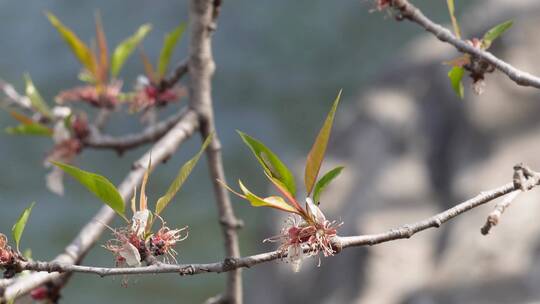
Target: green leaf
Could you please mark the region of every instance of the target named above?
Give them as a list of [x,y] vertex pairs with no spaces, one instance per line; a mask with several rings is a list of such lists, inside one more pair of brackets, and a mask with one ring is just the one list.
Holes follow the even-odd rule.
[[319,203],[319,199],[322,192],[330,182],[338,176],[344,168],[343,166],[339,166],[329,171],[321,177],[314,187],[313,197],[313,201],[317,203]]
[[49,118],[52,117],[52,113],[49,107],[44,100],[37,89],[35,87],[29,74],[25,73],[24,77],[26,85],[25,91],[26,95],[30,100],[32,107],[44,116]]
[[290,205],[286,203],[284,199],[278,196],[272,196],[264,198],[261,198],[254,194],[245,187],[243,183],[239,179],[239,183],[241,190],[244,194],[244,198],[250,202],[252,206],[257,207],[269,207],[274,208],[293,213],[299,213],[295,208]]
[[115,79],[118,75],[123,65],[127,59],[135,49],[136,47],[148,33],[153,27],[149,24],[144,24],[130,37],[121,42],[115,49],[112,56],[111,63],[111,74]]
[[80,169],[76,167],[62,163],[52,161],[51,163],[58,167],[71,176],[88,189],[92,193],[110,207],[127,221],[125,214],[125,206],[124,201],[117,189],[108,179],[100,175]]
[[29,135],[42,136],[51,137],[53,133],[53,131],[49,128],[41,124],[37,123],[34,123],[30,124],[21,124],[17,126],[13,127],[9,127],[5,128],[5,132],[11,135]]
[[455,16],[455,9],[454,0],[447,0],[447,4],[450,16],[450,17],[454,31],[455,34],[457,38],[461,39],[461,33],[459,25],[456,17]]
[[330,136],[335,114],[340,98],[342,90],[340,90],[334,101],[331,109],[327,116],[325,121],[307,157],[305,169],[305,174],[304,178],[307,195],[309,196],[317,179],[318,174],[325,154]]
[[169,187],[167,191],[163,196],[159,198],[156,204],[156,215],[159,215],[167,206],[174,197],[188,177],[200,158],[202,154],[213,139],[213,134],[210,134],[205,140],[198,153],[181,167],[176,177]]
[[47,16],[51,24],[54,26],[61,36],[69,46],[76,57],[83,65],[92,75],[96,76],[96,59],[94,55],[88,46],[83,42],[67,27],[60,22],[56,16],[49,12],[46,12]]
[[485,33],[482,39],[482,47],[483,49],[487,49],[491,46],[492,42],[496,39],[506,31],[513,25],[513,21],[509,20],[495,26]]
[[15,241],[17,249],[19,252],[19,248],[20,240],[24,231],[27,222],[33,207],[34,207],[35,203],[36,202],[32,202],[31,205],[22,212],[19,218],[12,228],[12,236]]
[[261,142],[246,134],[240,131],[237,131],[246,145],[250,148],[253,153],[262,166],[265,171],[270,177],[274,178],[283,184],[292,196],[295,196],[296,188],[293,174],[291,172],[275,154]]
[[176,45],[182,36],[186,28],[186,24],[182,23],[171,32],[166,34],[165,36],[158,63],[158,68],[159,76],[162,77],[164,76],[167,70],[168,65],[173,52]]
[[463,67],[454,66],[448,73],[448,76],[451,82],[452,87],[457,95],[462,99],[463,99],[464,95],[464,87],[462,81],[463,76],[465,71]]

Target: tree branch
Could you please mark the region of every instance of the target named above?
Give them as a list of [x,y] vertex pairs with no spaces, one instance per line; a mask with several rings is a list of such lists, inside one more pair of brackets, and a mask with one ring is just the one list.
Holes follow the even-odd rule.
[[[178,149],[179,145],[191,136],[199,126],[198,116],[192,111],[187,111],[179,122],[178,122],[147,152],[138,160],[134,163],[133,168],[118,188],[122,197],[126,202],[132,195],[133,189],[141,182],[148,163],[151,152],[154,166],[166,160]],[[104,223],[108,223],[115,217],[115,212],[107,206],[103,206],[87,225],[83,227],[75,238],[65,249],[65,251],[54,259],[53,263],[62,263],[63,265],[78,264],[98,239],[105,229]],[[36,273],[20,277],[12,284],[5,288],[3,296],[0,300],[8,301],[23,295],[46,282],[60,278],[59,273]]]
[[[205,273],[214,273],[231,272],[240,268],[248,268],[263,263],[285,258],[288,252],[273,251],[265,253],[234,259],[228,258],[221,262],[202,264],[167,264],[159,263],[151,266],[128,268],[110,268],[83,266],[53,262],[20,262],[21,269],[38,271],[55,272],[76,272],[94,274],[102,276],[148,274],[165,273],[177,273],[181,275],[193,275]],[[482,192],[478,195],[451,208],[423,220],[409,224],[381,233],[356,236],[341,237],[337,236],[332,240],[333,246],[337,253],[346,248],[373,245],[396,240],[409,238],[419,232],[432,228],[437,228],[448,221],[472,209],[509,194],[513,194],[522,190],[523,186],[518,183],[512,182],[491,190]],[[533,171],[534,175],[527,177],[525,188],[530,190],[540,184],[540,174]],[[309,252],[310,248],[304,248],[305,252]]]
[[430,32],[440,40],[453,46],[459,51],[466,53],[483,60],[492,65],[506,75],[517,84],[521,86],[531,86],[536,88],[540,88],[540,78],[524,71],[518,69],[506,62],[498,58],[491,53],[474,47],[465,41],[456,37],[447,29],[431,20],[427,17],[415,6],[407,0],[391,0],[391,6],[399,11],[399,20],[406,19],[416,23],[426,30]]
[[148,126],[148,127],[139,133],[126,135],[119,137],[114,137],[109,135],[101,134],[97,128],[91,128],[91,134],[83,140],[84,146],[100,149],[114,149],[121,153],[129,149],[140,146],[140,145],[158,140],[177,123],[185,117],[190,115],[194,115],[194,112],[188,109],[184,109],[166,119],[156,124]]
[[[207,157],[218,209],[219,216],[225,243],[226,261],[234,261],[240,257],[239,243],[237,233],[240,224],[234,213],[227,190],[220,185],[217,180],[226,181],[222,162],[221,145],[215,127],[211,93],[212,87],[211,81],[215,68],[212,52],[211,37],[213,32],[216,28],[216,18],[218,18],[221,1],[217,0],[191,0],[189,9],[191,36],[189,48],[189,60],[188,64],[190,76],[189,92],[190,98],[190,107],[198,113],[200,120],[202,137],[207,137],[211,132],[215,134],[213,139],[207,150]],[[236,266],[228,274],[227,283],[224,302],[234,304],[242,304],[242,282],[240,270]],[[213,265],[218,269],[218,265]]]

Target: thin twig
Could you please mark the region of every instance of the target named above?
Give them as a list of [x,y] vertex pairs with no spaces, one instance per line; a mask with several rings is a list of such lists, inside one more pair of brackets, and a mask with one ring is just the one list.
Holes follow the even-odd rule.
[[500,59],[489,52],[475,47],[463,40],[456,37],[447,29],[431,20],[422,13],[423,12],[407,0],[391,0],[391,6],[400,12],[399,19],[406,19],[414,22],[418,24],[426,30],[430,32],[440,40],[453,46],[459,51],[466,53],[483,60],[492,65],[506,75],[517,84],[521,86],[531,86],[536,88],[540,88],[540,78],[524,71],[518,69],[506,62]]
[[[221,151],[221,147],[218,136],[215,132],[215,126],[212,102],[212,78],[215,68],[212,52],[211,37],[216,28],[216,21],[221,1],[211,0],[191,0],[189,10],[191,35],[189,49],[189,60],[188,64],[190,76],[189,90],[190,102],[190,107],[198,113],[200,119],[202,136],[206,137],[210,134],[215,134],[211,143],[207,149],[207,157],[215,194],[222,231],[224,238],[227,265],[236,265],[236,261],[240,256],[239,244],[237,232],[240,224],[236,218],[230,200],[229,193],[216,180],[225,180]],[[228,273],[225,297],[225,303],[242,304],[242,287],[241,272],[238,266]]]
[[[197,115],[192,111],[187,111],[181,120],[174,125],[156,144],[137,161],[134,163],[133,168],[118,188],[122,198],[126,201],[131,197],[133,189],[141,182],[151,154],[152,158],[152,163],[156,165],[166,160],[178,149],[179,145],[191,136],[199,128],[199,123]],[[115,212],[107,206],[103,206],[87,225],[83,227],[71,243],[65,248],[65,252],[55,258],[54,263],[61,263],[66,265],[79,263],[96,242],[105,229],[104,223],[108,223],[115,217]],[[4,300],[8,301],[25,294],[48,281],[55,280],[61,276],[57,273],[35,273],[21,277],[5,289],[3,297],[0,300]]]
[[129,149],[137,147],[143,144],[156,141],[160,138],[177,123],[185,117],[194,114],[193,112],[188,109],[184,109],[179,112],[156,124],[148,126],[148,127],[139,133],[126,135],[119,137],[115,137],[108,135],[102,134],[95,128],[91,128],[91,133],[83,142],[85,146],[100,149],[114,149],[121,153]]
[[[94,274],[102,276],[168,273],[178,273],[182,275],[192,275],[206,273],[214,273],[231,272],[239,268],[248,268],[263,263],[285,258],[288,253],[277,251],[270,252],[239,258],[233,260],[227,259],[221,262],[202,264],[163,264],[130,268],[113,268],[95,267],[66,264],[55,262],[20,262],[21,268],[27,270],[53,272],[57,271],[64,272],[77,272]],[[332,241],[337,254],[346,248],[373,245],[396,240],[409,238],[418,232],[432,228],[437,228],[448,221],[470,210],[520,189],[518,184],[512,182],[497,188],[484,192],[447,210],[420,221],[402,226],[382,233],[356,236],[341,237],[337,236]],[[531,187],[538,187],[538,172],[532,180]]]
[[159,89],[163,91],[173,87],[182,77],[188,73],[188,61],[189,60],[185,59],[181,61],[180,61],[175,68],[171,74],[166,78],[161,81],[159,85]]
[[502,201],[496,204],[494,209],[488,216],[485,224],[481,229],[481,234],[485,235],[489,234],[490,230],[499,223],[501,217],[504,212],[521,192],[523,191],[519,190],[515,190],[504,198]]

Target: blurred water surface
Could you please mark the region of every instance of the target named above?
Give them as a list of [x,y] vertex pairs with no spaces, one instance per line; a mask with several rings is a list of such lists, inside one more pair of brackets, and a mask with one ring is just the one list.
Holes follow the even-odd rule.
[[[251,159],[234,130],[241,129],[263,140],[290,164],[307,153],[311,142],[331,102],[340,88],[344,89],[342,111],[379,71],[393,61],[412,36],[420,31],[410,24],[398,23],[384,13],[369,13],[372,6],[369,2],[356,0],[334,1],[263,1],[225,0],[214,41],[214,50],[217,66],[214,95],[218,128],[224,145],[225,164],[229,181],[241,176],[257,192],[264,193],[265,183],[255,161],[245,162]],[[43,11],[50,10],[87,42],[94,36],[94,11],[100,10],[110,45],[114,45],[132,33],[141,23],[150,22],[155,27],[144,43],[144,49],[153,59],[158,56],[163,35],[182,21],[187,21],[187,1],[153,1],[143,0],[121,1],[16,1],[0,0],[0,77],[22,89],[22,73],[29,72],[40,91],[49,101],[62,89],[77,85],[78,64],[44,16]],[[45,189],[42,161],[51,144],[45,139],[0,135],[0,232],[8,232],[22,209],[31,201],[38,201],[23,238],[23,248],[31,247],[35,257],[41,260],[51,259],[62,250],[101,205],[81,187],[68,179],[65,197],[54,196]],[[224,276],[209,274],[187,278],[171,275],[132,277],[128,288],[120,288],[120,279],[102,278],[86,275],[75,275],[63,293],[64,303],[181,303],[198,303],[222,290]],[[164,215],[171,226],[190,226],[191,237],[179,246],[180,262],[211,262],[222,258],[222,242],[204,160]],[[120,182],[132,163],[148,147],[143,147],[127,153],[119,159],[114,152],[86,150],[77,160],[78,166],[104,174],[116,183]],[[189,141],[167,164],[158,168],[151,177],[148,192],[152,202],[165,191],[180,165],[189,158],[200,144],[199,138]],[[240,231],[244,256],[262,250],[258,242],[265,237],[256,232],[264,221],[264,211],[251,209],[235,199],[236,210],[246,222],[246,228]],[[137,118],[114,115],[107,131],[115,135],[133,131],[137,126]],[[96,245],[83,264],[113,266],[112,255]],[[435,18],[447,20],[444,1],[414,1]],[[131,86],[137,74],[143,71],[137,56],[132,56],[122,73],[126,86]],[[182,59],[188,50],[185,36],[174,56],[175,61]],[[15,123],[9,116],[0,112],[0,129]],[[244,271],[246,290],[250,288],[249,276],[258,268]],[[175,111],[178,105],[166,110]],[[109,237],[104,235],[101,244]]]

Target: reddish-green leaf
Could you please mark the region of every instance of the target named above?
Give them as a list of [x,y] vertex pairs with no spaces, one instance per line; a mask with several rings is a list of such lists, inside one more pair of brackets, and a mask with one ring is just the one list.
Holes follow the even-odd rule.
[[98,57],[99,62],[97,72],[97,79],[100,85],[104,85],[106,83],[109,63],[108,53],[108,49],[105,32],[104,31],[100,14],[96,12],[95,20],[96,18],[96,36],[99,54],[98,52],[99,59]]
[[161,197],[159,199],[156,204],[156,215],[159,215],[167,206],[174,197],[179,190],[190,174],[205,150],[212,140],[213,138],[213,134],[210,134],[205,140],[198,153],[181,167],[176,177],[165,194]]
[[50,162],[74,178],[98,198],[106,204],[124,219],[128,221],[125,215],[125,206],[124,201],[117,189],[108,179],[98,174],[86,171],[73,166],[58,162]]
[[140,54],[146,76],[151,82],[157,82],[156,75],[154,69],[154,68],[148,57],[142,48],[140,48]]
[[111,61],[111,75],[114,79],[117,77],[123,65],[127,59],[129,57],[136,47],[144,38],[152,28],[150,24],[144,24],[130,37],[121,42],[115,49],[112,56]]
[[47,16],[50,22],[56,29],[69,46],[76,57],[83,65],[92,75],[96,76],[96,59],[94,55],[88,46],[83,42],[67,27],[60,22],[56,16],[49,12],[47,12]]
[[289,193],[294,197],[296,192],[296,188],[293,175],[291,172],[275,154],[261,142],[246,134],[240,131],[237,131],[245,143],[250,149],[260,163],[267,174],[271,177],[276,179],[284,185]]
[[492,28],[484,34],[482,41],[482,47],[483,49],[487,49],[491,46],[492,42],[496,39],[506,31],[513,25],[513,21],[510,20],[499,24]]
[[314,188],[313,197],[313,201],[318,204],[319,202],[320,195],[327,185],[340,174],[344,167],[343,166],[339,166],[329,171],[321,177],[316,184]]
[[27,222],[33,208],[36,202],[32,202],[31,205],[22,212],[19,218],[12,228],[12,235],[16,243],[17,251],[19,251],[19,244]]
[[334,101],[331,109],[327,116],[327,117],[307,157],[305,169],[305,177],[304,177],[307,194],[309,196],[317,179],[318,174],[326,152],[327,146],[330,136],[335,114],[340,99],[341,93],[341,89]]
[[269,207],[279,209],[288,212],[295,213],[299,213],[296,209],[290,205],[286,203],[284,199],[278,196],[272,196],[264,198],[259,197],[247,189],[239,179],[239,183],[241,190],[244,194],[244,198],[250,202],[252,206],[257,207]]
[[456,94],[462,99],[463,99],[464,95],[464,87],[462,81],[463,76],[465,71],[463,67],[455,66],[448,72],[448,76],[451,82],[452,87]]
[[459,25],[456,17],[455,16],[455,9],[454,0],[447,0],[447,4],[449,12],[450,17],[454,31],[455,34],[457,38],[461,39],[461,33]]
[[186,24],[182,23],[171,32],[166,34],[165,36],[158,63],[158,71],[160,77],[164,77],[167,70],[168,65],[173,52],[176,45],[182,36],[185,30]]

